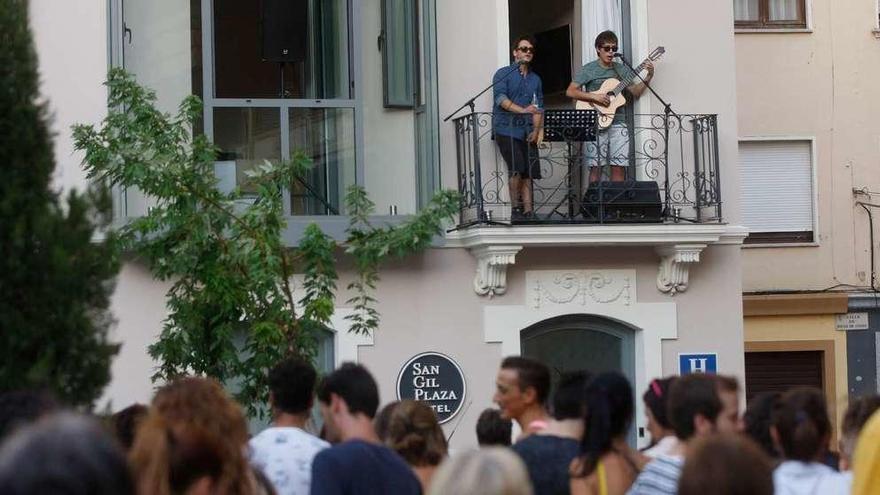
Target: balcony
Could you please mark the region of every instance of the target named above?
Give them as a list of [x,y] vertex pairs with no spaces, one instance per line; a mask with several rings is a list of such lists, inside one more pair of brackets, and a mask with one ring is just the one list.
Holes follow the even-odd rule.
[[[634,115],[613,140],[608,132],[598,132],[595,116],[583,114],[590,111],[548,110],[545,115],[544,142],[538,146],[537,156],[531,156],[532,170],[540,168],[540,178],[531,181],[532,215],[522,215],[510,202],[508,169],[492,133],[493,119],[492,113],[470,113],[454,119],[458,188],[462,198],[457,226],[446,236],[449,244],[470,249],[479,261],[474,290],[483,295],[500,295],[506,290],[506,266],[513,263],[517,252],[528,246],[652,246],[660,258],[657,289],[671,295],[687,290],[688,266],[698,262],[700,253],[709,244],[740,244],[746,235],[744,229],[726,226],[723,221],[716,115]],[[614,163],[626,164],[624,180],[611,181],[605,166],[600,175],[594,165],[609,152]],[[571,125],[577,122],[589,122],[587,127]]]

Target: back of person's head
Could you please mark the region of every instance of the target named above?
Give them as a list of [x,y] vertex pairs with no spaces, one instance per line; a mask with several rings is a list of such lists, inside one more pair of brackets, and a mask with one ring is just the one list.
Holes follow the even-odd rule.
[[478,443],[481,447],[492,446],[502,446],[506,447],[511,445],[512,429],[512,420],[502,418],[499,409],[487,408],[479,416],[476,427],[476,432]]
[[745,425],[745,429],[744,433],[759,445],[766,454],[772,458],[779,458],[779,453],[774,444],[770,431],[772,417],[772,413],[781,397],[780,392],[763,392],[754,396],[749,402],[743,417]]
[[377,417],[376,426],[377,434],[384,444],[396,452],[405,459],[408,464],[415,467],[436,466],[447,456],[447,442],[433,409],[424,402],[409,400],[404,400],[387,405]]
[[9,438],[0,451],[0,493],[7,495],[51,494],[79,495],[128,494],[134,493],[134,486],[124,453],[108,433],[92,419],[68,413],[61,413],[21,428]]
[[679,482],[678,495],[773,495],[774,491],[772,463],[759,447],[747,437],[735,434],[706,435],[695,440],[686,459]]
[[379,396],[377,384],[368,370],[360,365],[348,362],[343,364],[337,369],[323,378],[317,392],[318,399],[325,404],[331,404],[331,394],[336,395],[346,403],[349,412],[353,415],[360,413],[372,419],[376,414],[379,402]]
[[59,410],[59,405],[50,392],[39,390],[13,390],[0,393],[0,441],[17,428],[31,423],[39,419],[46,414]]
[[576,371],[563,374],[558,381],[553,397],[552,406],[553,417],[558,420],[575,419],[579,419],[583,417],[584,413],[584,391],[590,375],[587,371]]
[[618,44],[618,37],[613,31],[607,30],[598,34],[595,40],[594,45],[596,49],[600,48],[603,44],[609,43]]
[[878,410],[880,410],[880,396],[874,395],[870,396],[860,397],[851,401],[847,409],[842,421],[840,433],[840,453],[848,465],[851,461],[855,450],[856,441],[861,430],[870,417]]
[[581,452],[583,460],[583,475],[587,475],[593,471],[600,457],[611,450],[613,440],[625,436],[632,421],[634,409],[634,401],[632,388],[627,378],[618,372],[604,372],[591,379],[585,388],[584,401],[585,408],[584,425],[584,433],[581,443]]
[[817,389],[809,387],[797,387],[783,394],[772,413],[772,429],[776,443],[784,459],[806,462],[817,461],[824,453],[830,437],[831,426],[827,411],[824,395]]
[[852,495],[875,495],[880,493],[880,411],[876,411],[864,425],[856,443],[854,458]]
[[114,434],[117,440],[126,451],[129,451],[133,445],[137,429],[148,413],[148,409],[145,405],[136,403],[131,405],[112,415],[111,420]]
[[312,364],[305,360],[297,358],[289,358],[280,362],[269,372],[268,381],[273,407],[283,413],[300,415],[308,413],[312,406],[314,390],[317,377],[316,371]]
[[533,495],[532,486],[523,461],[509,449],[497,446],[461,453],[447,459],[441,466],[433,478],[428,495]]
[[718,390],[722,392],[727,392],[737,394],[739,391],[739,383],[737,379],[733,376],[721,375],[714,375],[717,381]]
[[535,398],[536,402],[542,405],[546,404],[551,386],[551,375],[548,367],[539,361],[534,359],[520,356],[509,356],[504,359],[501,364],[501,369],[514,370],[517,374],[518,385],[521,392],[531,387],[535,392]]
[[722,407],[717,391],[717,379],[712,375],[697,373],[692,373],[682,376],[671,385],[669,393],[668,416],[677,437],[681,440],[688,440],[698,433],[698,423],[714,426]]
[[670,377],[654,379],[650,382],[648,387],[642,397],[647,408],[659,426],[665,429],[673,429],[668,417],[668,407],[669,390],[672,384],[677,377],[671,375]]
[[147,417],[138,430],[130,458],[140,492],[161,495],[182,493],[197,483],[209,483],[212,492],[251,495],[253,488],[245,453],[248,434],[244,415],[239,407],[213,378],[187,377],[178,379],[161,388],[154,397]]

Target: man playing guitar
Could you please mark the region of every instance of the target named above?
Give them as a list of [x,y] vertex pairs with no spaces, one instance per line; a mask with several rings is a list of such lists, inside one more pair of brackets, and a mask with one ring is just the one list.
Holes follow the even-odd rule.
[[[598,90],[606,80],[635,81],[636,75],[624,64],[614,61],[614,57],[619,47],[617,35],[611,31],[604,31],[597,36],[594,43],[597,55],[597,60],[585,64],[579,71],[567,89],[566,96],[576,100],[590,103],[598,107],[609,107],[617,95],[590,93]],[[586,152],[587,162],[590,167],[590,184],[601,180],[603,166],[611,166],[611,181],[624,181],[626,177],[626,168],[629,164],[629,132],[626,126],[625,108],[621,108],[614,115],[611,125],[600,130],[595,143],[588,143]],[[646,89],[644,82],[633,83],[625,89],[636,100]],[[641,66],[648,71],[644,81],[650,81],[654,74],[654,65],[649,59]]]

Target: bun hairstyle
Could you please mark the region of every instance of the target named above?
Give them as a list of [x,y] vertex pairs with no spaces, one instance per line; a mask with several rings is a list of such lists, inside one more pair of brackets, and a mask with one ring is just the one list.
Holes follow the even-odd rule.
[[423,402],[411,400],[404,400],[387,405],[376,418],[376,431],[383,443],[403,457],[409,465],[419,467],[439,465],[447,455],[447,442],[433,409]]
[[583,469],[582,476],[586,476],[593,472],[600,457],[611,450],[613,440],[625,435],[632,421],[634,409],[633,391],[627,378],[616,372],[606,372],[598,375],[589,382],[585,390],[585,431],[581,443],[581,456],[583,463]]
[[780,450],[784,459],[796,460],[806,462],[815,461],[826,450],[831,428],[824,396],[818,389],[807,387],[798,387],[783,394],[772,414],[772,424],[777,431]]

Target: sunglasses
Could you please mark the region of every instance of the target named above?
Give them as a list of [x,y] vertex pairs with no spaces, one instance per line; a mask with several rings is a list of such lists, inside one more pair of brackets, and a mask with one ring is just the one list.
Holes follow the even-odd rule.
[[617,45],[605,45],[601,47],[600,48],[600,49],[606,52],[615,52],[619,49]]
[[533,47],[523,46],[519,46],[521,47],[517,47],[517,50],[524,53],[534,53],[535,51]]

